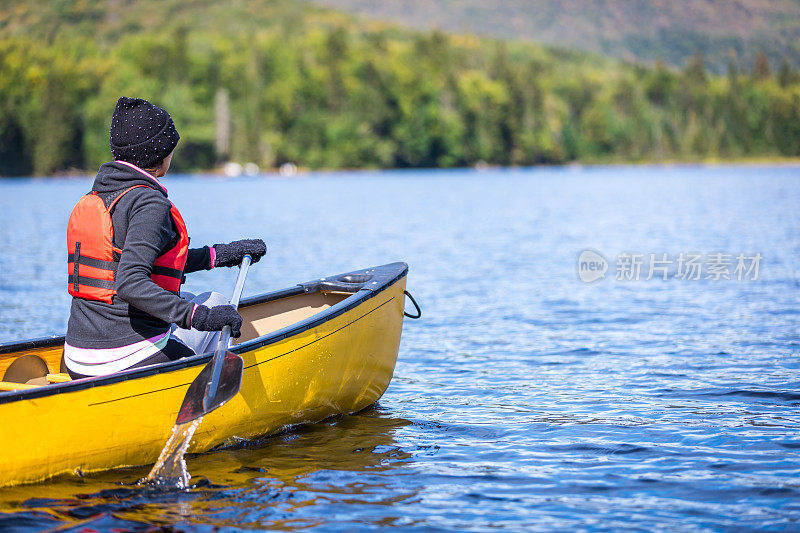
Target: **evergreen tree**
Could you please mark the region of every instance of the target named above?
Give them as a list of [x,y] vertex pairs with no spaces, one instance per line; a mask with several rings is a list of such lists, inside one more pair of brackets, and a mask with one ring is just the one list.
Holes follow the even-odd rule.
[[704,55],[699,49],[687,63],[685,70],[685,77],[691,82],[702,84],[706,84],[708,76],[706,72]]
[[757,55],[753,66],[752,73],[753,78],[759,81],[769,79],[771,76],[771,71],[769,63],[765,53],[763,49],[760,49]]
[[780,65],[777,77],[779,83],[781,87],[786,88],[793,84],[797,83],[798,76],[792,69],[787,59],[784,57]]

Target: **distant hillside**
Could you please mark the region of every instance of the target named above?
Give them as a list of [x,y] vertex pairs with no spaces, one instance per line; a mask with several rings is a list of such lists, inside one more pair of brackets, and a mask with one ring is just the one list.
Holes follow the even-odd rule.
[[101,44],[113,43],[135,34],[150,33],[166,33],[178,28],[190,28],[194,31],[206,31],[214,33],[235,34],[282,27],[288,32],[296,25],[321,22],[320,16],[327,22],[336,21],[330,10],[315,7],[297,0],[228,0],[224,2],[212,0],[1,0],[0,5],[0,38],[32,38],[51,42],[61,37],[90,39]]
[[599,52],[627,60],[651,62],[661,59],[672,65],[681,66],[699,50],[705,55],[710,69],[719,73],[725,72],[733,54],[747,70],[752,66],[759,49],[763,49],[775,70],[785,57],[795,68],[800,66],[800,0],[491,0],[331,0],[310,0],[318,4],[395,22],[417,28],[434,28],[461,33],[474,33],[506,39],[520,39]]

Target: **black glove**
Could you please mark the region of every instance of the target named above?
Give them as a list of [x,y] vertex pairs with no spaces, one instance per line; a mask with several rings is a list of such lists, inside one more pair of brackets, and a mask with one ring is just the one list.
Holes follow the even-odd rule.
[[228,267],[240,265],[245,255],[250,255],[252,259],[252,263],[258,262],[261,257],[266,254],[266,246],[263,240],[259,239],[246,239],[232,242],[228,244],[215,244],[214,247],[216,256],[214,266],[217,267]]
[[191,326],[197,330],[206,331],[221,331],[225,325],[231,325],[231,334],[234,338],[238,338],[241,334],[242,317],[232,305],[221,305],[210,308],[203,305],[198,305],[191,320]]

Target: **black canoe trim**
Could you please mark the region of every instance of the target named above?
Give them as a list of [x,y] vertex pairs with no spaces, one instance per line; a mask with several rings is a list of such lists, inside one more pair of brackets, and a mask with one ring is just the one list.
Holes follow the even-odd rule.
[[[240,307],[256,305],[300,294],[321,291],[335,291],[353,293],[348,297],[318,314],[268,334],[231,347],[231,351],[238,354],[245,353],[296,335],[330,320],[352,309],[385,290],[408,274],[407,263],[398,262],[301,283],[293,287],[242,299]],[[20,391],[0,392],[0,404],[78,391],[98,386],[103,386],[195,366],[206,364],[214,354],[210,352],[170,362],[121,372],[107,376],[87,378]],[[51,336],[17,342],[0,346],[0,354],[63,345],[65,336]]]

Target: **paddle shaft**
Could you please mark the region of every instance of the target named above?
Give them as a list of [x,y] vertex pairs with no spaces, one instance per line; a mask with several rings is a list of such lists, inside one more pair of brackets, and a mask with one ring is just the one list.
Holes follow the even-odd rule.
[[[204,395],[203,400],[204,409],[208,409],[216,394],[219,384],[222,367],[221,361],[230,344],[231,330],[230,326],[226,325],[222,330],[218,344],[212,360],[212,374]],[[230,303],[234,308],[238,308],[245,280],[251,261],[250,255],[245,255],[242,261]]]

